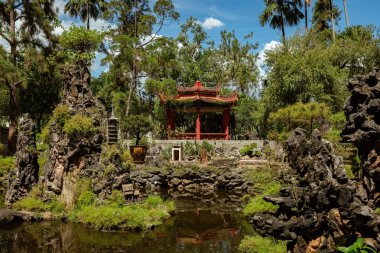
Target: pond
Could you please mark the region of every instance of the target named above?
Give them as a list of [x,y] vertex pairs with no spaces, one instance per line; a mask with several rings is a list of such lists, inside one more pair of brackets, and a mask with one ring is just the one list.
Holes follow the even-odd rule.
[[237,252],[239,242],[245,235],[253,233],[252,227],[241,214],[239,196],[222,192],[205,197],[193,195],[184,197],[174,192],[169,193],[165,192],[161,194],[166,198],[173,196],[177,207],[175,214],[162,225],[146,232],[106,232],[94,231],[77,224],[57,223],[30,223],[14,224],[9,227],[0,229],[0,252],[51,252],[55,253],[72,252],[104,252],[165,253],[173,253],[177,252],[190,253],[200,252],[205,253],[228,253]]

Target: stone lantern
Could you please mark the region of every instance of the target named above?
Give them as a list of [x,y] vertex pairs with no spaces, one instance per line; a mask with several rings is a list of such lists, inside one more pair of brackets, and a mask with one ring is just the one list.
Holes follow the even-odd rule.
[[117,118],[115,117],[114,112],[112,107],[112,110],[110,118],[108,120],[108,144],[117,144],[118,140],[118,132],[119,122]]

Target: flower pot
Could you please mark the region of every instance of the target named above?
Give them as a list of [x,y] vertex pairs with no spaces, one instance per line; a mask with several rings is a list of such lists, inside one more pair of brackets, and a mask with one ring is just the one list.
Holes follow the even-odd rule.
[[134,146],[130,146],[130,153],[133,159],[134,163],[139,164],[140,164],[144,163],[147,152],[147,146],[143,145],[136,145]]

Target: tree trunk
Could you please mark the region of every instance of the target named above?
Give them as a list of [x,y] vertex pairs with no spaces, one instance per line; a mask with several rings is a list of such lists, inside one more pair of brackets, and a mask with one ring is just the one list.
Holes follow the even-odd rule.
[[335,24],[333,12],[333,0],[328,1],[330,2],[330,15],[331,21],[332,33],[332,37],[334,43],[335,41]]
[[348,13],[347,9],[346,0],[343,0],[344,10],[346,23],[346,27],[350,26],[349,25]]
[[90,15],[89,4],[89,0],[87,0],[87,18],[86,16],[87,20],[87,28],[89,31],[90,27]]
[[305,31],[309,30],[308,29],[308,1],[306,0],[304,2],[304,8],[305,24]]
[[[17,124],[18,108],[17,97],[16,84],[9,84],[9,101],[10,105],[9,118],[8,143],[8,149],[11,154],[16,153]],[[16,68],[17,58],[17,52],[16,29],[16,24],[15,26],[16,14],[12,4],[9,14],[10,22],[10,33],[9,40],[10,38],[11,57],[11,61]]]
[[285,46],[285,44],[286,40],[285,42],[286,38],[285,33],[284,23],[282,23],[281,27],[282,37],[282,41]]

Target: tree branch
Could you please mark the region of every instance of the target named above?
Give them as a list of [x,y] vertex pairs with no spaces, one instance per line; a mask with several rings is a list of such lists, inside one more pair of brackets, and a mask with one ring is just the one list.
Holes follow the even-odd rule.
[[11,42],[9,38],[1,31],[0,32],[0,36],[4,38],[10,45],[11,43]]
[[164,24],[164,19],[165,21],[164,17],[163,17],[160,23],[160,26],[154,35],[155,36],[152,36],[150,40],[138,46],[137,48],[141,48],[147,45],[153,41],[155,39],[162,28]]

